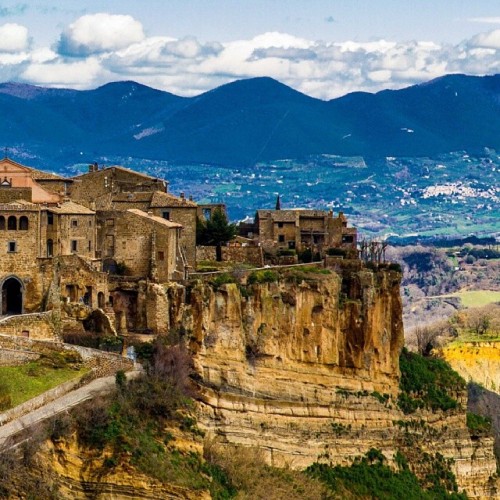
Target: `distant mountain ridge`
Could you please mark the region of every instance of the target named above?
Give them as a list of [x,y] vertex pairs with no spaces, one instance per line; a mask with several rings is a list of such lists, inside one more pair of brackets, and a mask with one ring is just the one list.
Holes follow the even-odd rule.
[[460,150],[476,151],[486,147],[500,150],[500,75],[484,76],[450,75],[400,90],[386,90],[373,94],[358,92],[328,101],[312,98],[268,77],[236,81],[191,98],[181,97],[133,82],[110,83],[96,89],[84,91],[45,88],[15,83],[0,83],[0,109],[4,118],[0,123],[0,145],[21,150],[36,159],[33,166],[65,164],[107,156],[127,156],[149,159],[250,166],[258,162],[284,158],[301,158],[314,154],[333,154],[372,157],[395,156],[425,156]]

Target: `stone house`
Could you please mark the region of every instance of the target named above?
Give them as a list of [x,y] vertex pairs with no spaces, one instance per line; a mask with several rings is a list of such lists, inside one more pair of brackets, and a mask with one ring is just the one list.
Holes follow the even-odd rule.
[[[89,306],[92,305],[91,297],[96,297],[100,293],[107,295],[107,285],[101,277],[95,278],[99,273],[100,263],[95,262],[95,243],[96,239],[95,212],[70,201],[52,206],[41,205],[22,200],[0,204],[0,286],[1,290],[0,305],[1,314],[12,314],[42,310],[48,306],[49,302],[53,305],[63,295],[67,285],[74,285],[72,293],[68,295],[73,301],[86,300]],[[87,270],[78,282],[63,283],[60,277],[68,273],[66,266],[72,267],[77,263],[80,268],[84,268],[83,262],[88,263]],[[94,286],[96,281],[100,282],[98,289]],[[76,260],[63,258],[77,256]]]
[[113,210],[124,211],[130,209],[137,209],[182,225],[182,231],[180,235],[178,251],[191,267],[195,267],[196,261],[196,224],[197,204],[183,195],[178,197],[168,193],[168,182],[118,166],[100,169],[94,164],[89,167],[89,172],[74,178],[70,190],[71,199],[96,210]]
[[329,248],[356,249],[357,245],[357,230],[347,226],[347,219],[341,211],[335,218],[332,211],[295,209],[289,210],[257,210],[253,225],[246,224],[243,228],[245,233],[243,236],[251,237],[255,241],[262,246],[265,251],[294,250],[300,252],[306,249],[310,249],[314,252],[318,252],[324,255]]
[[159,282],[164,282],[174,279],[184,278],[184,264],[178,257],[179,238],[182,226],[164,218],[136,209],[129,209],[125,210],[98,211],[98,243],[106,268],[117,264],[125,266],[131,276],[146,277]]

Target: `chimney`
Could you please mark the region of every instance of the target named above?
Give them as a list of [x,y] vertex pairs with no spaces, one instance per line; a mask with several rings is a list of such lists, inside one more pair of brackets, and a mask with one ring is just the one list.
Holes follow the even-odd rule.
[[189,201],[193,201],[193,197],[191,194],[189,197]]
[[180,198],[184,200],[185,199],[185,195],[184,192],[181,192],[180,194]]

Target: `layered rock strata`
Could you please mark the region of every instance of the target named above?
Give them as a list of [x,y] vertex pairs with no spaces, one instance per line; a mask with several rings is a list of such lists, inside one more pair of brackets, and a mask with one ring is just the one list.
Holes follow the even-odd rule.
[[181,326],[189,332],[201,392],[199,410],[200,423],[223,442],[239,445],[258,446],[266,452],[269,462],[277,466],[305,467],[318,460],[334,464],[348,464],[371,448],[379,449],[392,460],[398,450],[415,459],[415,472],[425,474],[424,460],[426,456],[436,457],[437,452],[449,459],[460,489],[466,489],[471,496],[489,497],[494,489],[492,477],[496,470],[492,437],[473,442],[466,427],[464,410],[437,413],[421,412],[408,418],[398,409],[399,356],[403,343],[402,316],[398,273],[386,269],[377,272],[361,267],[325,274],[303,275],[282,274],[276,282],[243,286],[232,283],[216,287],[200,281],[189,288],[182,310],[171,308],[170,315],[171,326]]

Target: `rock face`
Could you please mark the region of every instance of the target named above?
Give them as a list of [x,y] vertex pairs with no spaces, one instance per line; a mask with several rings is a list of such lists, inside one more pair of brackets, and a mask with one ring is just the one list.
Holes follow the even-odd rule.
[[408,455],[417,474],[425,475],[426,454],[436,457],[436,452],[454,461],[452,468],[457,476],[458,486],[472,496],[489,497],[495,489],[491,477],[496,471],[492,437],[472,441],[466,426],[464,410],[433,413],[421,411],[408,419],[397,407],[396,401],[399,390],[399,356],[403,343],[402,312],[399,292],[400,274],[387,268],[375,272],[358,264],[327,274],[289,273],[280,275],[278,281],[243,286],[232,283],[217,287],[200,281],[188,288],[185,304],[170,308],[171,326],[181,326],[189,332],[200,389],[199,421],[209,431],[228,444],[259,446],[266,452],[269,462],[277,466],[305,467],[318,460],[334,464],[348,464],[371,448],[379,448],[391,461],[398,450]]

